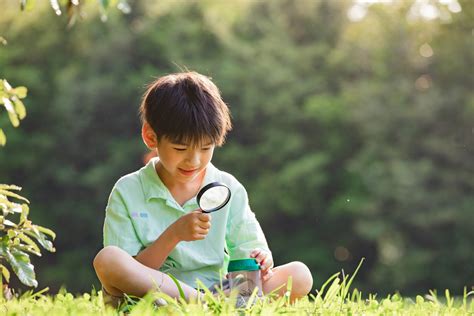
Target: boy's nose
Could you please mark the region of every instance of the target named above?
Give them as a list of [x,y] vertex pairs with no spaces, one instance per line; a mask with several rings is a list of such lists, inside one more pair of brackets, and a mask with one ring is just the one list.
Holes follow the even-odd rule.
[[193,152],[195,153],[191,153],[187,158],[189,159],[187,159],[190,165],[195,166],[197,166],[200,162],[200,156],[197,152]]

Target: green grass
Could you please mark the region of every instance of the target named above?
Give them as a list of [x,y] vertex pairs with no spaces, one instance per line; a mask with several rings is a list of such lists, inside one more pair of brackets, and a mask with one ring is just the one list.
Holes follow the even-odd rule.
[[[438,298],[433,292],[425,297],[418,296],[414,299],[405,299],[398,295],[392,295],[382,299],[377,299],[372,295],[363,299],[361,293],[355,290],[344,299],[340,284],[336,287],[333,282],[325,294],[316,293],[293,304],[289,303],[288,296],[266,301],[257,301],[252,305],[238,309],[234,308],[235,299],[222,296],[214,297],[206,295],[205,300],[189,303],[175,300],[161,293],[150,294],[139,300],[123,305],[119,310],[104,305],[102,292],[87,294],[75,297],[70,293],[63,291],[54,296],[41,294],[37,295],[29,293],[9,301],[0,300],[0,315],[55,315],[123,315],[127,314],[134,315],[206,315],[210,314],[261,315],[283,314],[300,315],[422,315],[474,315],[474,301],[471,295],[465,293],[463,298],[456,300],[449,296]],[[152,302],[160,298],[168,303],[168,305],[156,308]]]
[[[463,297],[454,299],[446,289],[444,295],[439,296],[433,291],[423,297],[418,295],[415,299],[403,298],[398,293],[378,300],[374,294],[364,298],[361,292],[356,289],[350,292],[349,287],[351,280],[346,275],[341,278],[336,273],[319,290],[305,298],[291,304],[289,300],[290,287],[284,296],[279,298],[269,297],[265,300],[251,300],[247,306],[240,308],[235,308],[235,294],[228,297],[222,295],[214,296],[207,292],[202,300],[188,303],[181,299],[175,300],[162,293],[151,293],[140,299],[130,299],[117,309],[104,305],[102,293],[93,290],[91,294],[86,293],[76,297],[64,290],[55,295],[45,295],[43,290],[36,293],[28,292],[9,301],[0,298],[0,315],[33,315],[37,316],[76,315],[205,315],[213,314],[232,315],[267,315],[280,314],[303,315],[458,315],[474,315],[474,291],[468,292],[465,288]],[[156,307],[153,303],[158,299],[167,302],[166,306]]]

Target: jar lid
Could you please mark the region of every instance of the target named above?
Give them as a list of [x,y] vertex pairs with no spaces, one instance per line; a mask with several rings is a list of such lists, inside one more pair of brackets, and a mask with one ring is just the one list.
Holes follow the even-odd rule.
[[247,258],[249,259],[243,259],[231,260],[229,263],[228,268],[228,272],[243,271],[255,271],[260,269],[260,267],[257,262],[256,259],[252,258]]

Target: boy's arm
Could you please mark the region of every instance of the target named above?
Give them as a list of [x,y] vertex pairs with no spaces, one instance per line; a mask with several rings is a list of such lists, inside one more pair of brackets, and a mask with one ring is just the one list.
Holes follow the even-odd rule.
[[211,214],[202,213],[199,209],[182,216],[165,230],[152,244],[140,252],[135,258],[139,262],[151,268],[158,269],[161,267],[171,251],[175,248],[178,243],[182,241],[191,241],[204,239],[208,233],[211,225]]
[[154,242],[135,256],[135,259],[141,263],[151,268],[155,269],[159,269],[163,264],[168,256],[180,241],[174,231],[173,225],[170,225]]

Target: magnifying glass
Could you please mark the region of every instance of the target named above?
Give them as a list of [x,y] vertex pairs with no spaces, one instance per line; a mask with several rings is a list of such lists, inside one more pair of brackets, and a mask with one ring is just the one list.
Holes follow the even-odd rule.
[[209,213],[214,212],[223,208],[227,204],[230,199],[231,195],[231,191],[225,184],[218,182],[213,182],[206,185],[198,192],[197,197],[197,202],[199,206],[204,213]]

